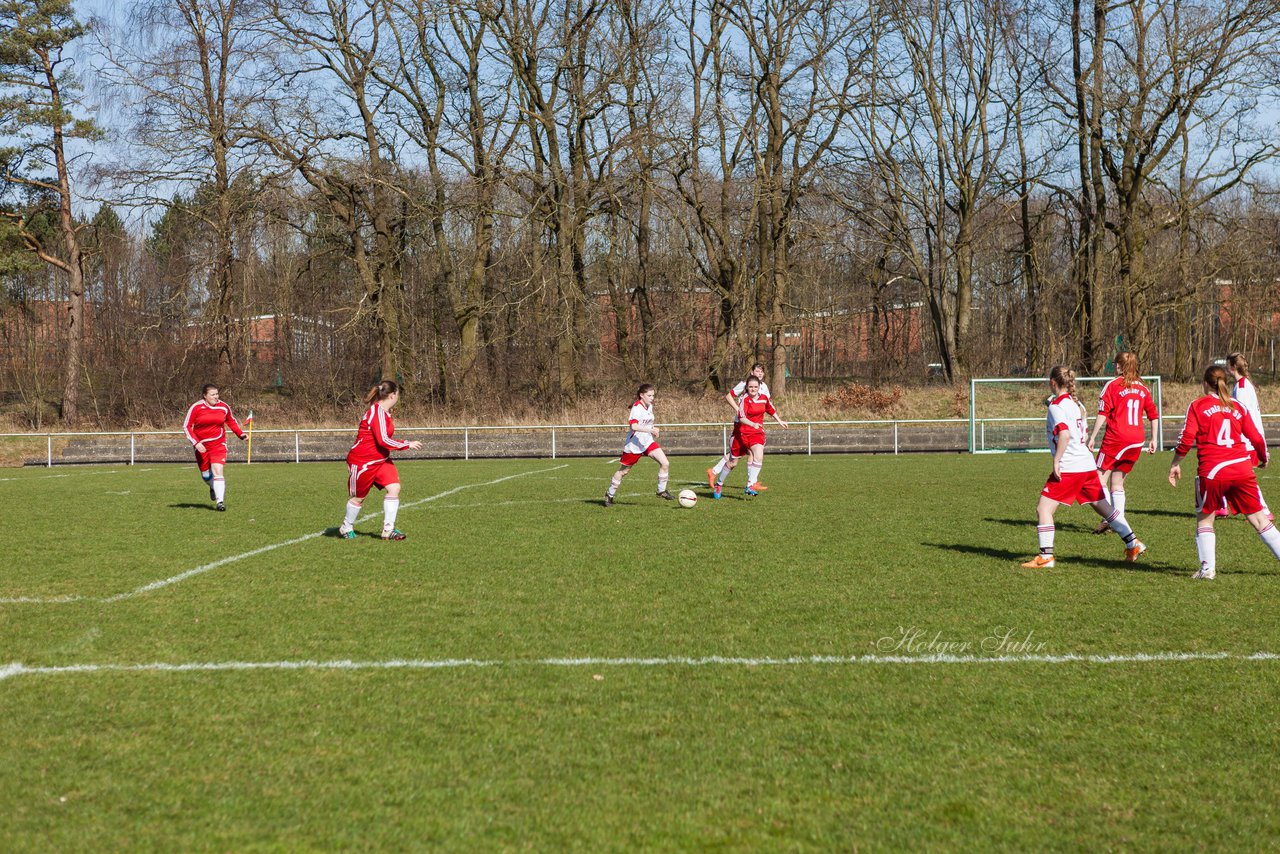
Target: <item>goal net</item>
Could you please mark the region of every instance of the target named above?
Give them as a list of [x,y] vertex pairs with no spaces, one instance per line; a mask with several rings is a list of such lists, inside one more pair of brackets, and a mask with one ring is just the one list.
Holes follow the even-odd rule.
[[[969,451],[976,453],[1047,452],[1045,426],[1047,400],[1050,394],[1047,380],[1043,378],[976,378],[971,380],[969,416]],[[1105,385],[1116,377],[1077,377],[1076,382],[1077,396],[1084,406],[1087,415],[1086,440],[1098,411],[1098,397]],[[1145,375],[1142,380],[1151,392],[1159,415],[1163,415],[1161,377]],[[1162,430],[1157,430],[1157,450],[1163,450]],[[1099,445],[1105,432],[1105,425],[1099,434]]]

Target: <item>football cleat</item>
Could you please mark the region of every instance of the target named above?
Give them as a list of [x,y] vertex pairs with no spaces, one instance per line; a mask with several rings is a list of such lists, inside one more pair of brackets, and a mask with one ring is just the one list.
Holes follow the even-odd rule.
[[744,489],[744,493],[749,496],[756,496],[759,494],[758,491],[753,488],[753,486],[748,486]]
[[216,501],[216,492],[211,484],[209,487],[209,496],[211,501]]
[[664,490],[657,492],[657,497],[667,500],[674,500],[674,496],[671,495],[669,491],[664,489]]
[[1136,540],[1134,546],[1126,548],[1124,554],[1124,560],[1131,563],[1136,561],[1138,557],[1145,553],[1147,549],[1146,545],[1140,541]]
[[606,492],[604,496],[604,506],[607,507],[613,506],[614,502],[614,496]]
[[709,468],[706,470],[707,480],[710,488],[715,489],[716,481],[716,474],[713,468]]
[[215,508],[219,512],[226,511],[226,506],[224,502],[220,501],[216,503]]
[[357,538],[357,535],[354,528],[345,528],[345,526],[340,526],[338,530],[339,536],[345,539],[353,540]]
[[1193,579],[1213,580],[1216,576],[1216,570],[1208,567],[1202,564],[1202,568],[1192,575]]
[[1091,532],[1095,535],[1100,535],[1108,533],[1111,529],[1109,523],[1104,520]]
[[721,498],[722,494],[722,485],[718,483],[714,483],[712,488],[713,490],[712,496],[715,500]]
[[381,539],[389,541],[397,541],[406,539],[406,535],[397,529],[391,529],[390,531],[384,530],[381,535]]
[[1055,564],[1055,559],[1053,555],[1039,554],[1031,560],[1027,562],[1022,563],[1020,567],[1033,569],[1044,568],[1054,568]]
[[750,485],[748,487],[758,492],[767,491],[768,487],[762,483],[757,482]]

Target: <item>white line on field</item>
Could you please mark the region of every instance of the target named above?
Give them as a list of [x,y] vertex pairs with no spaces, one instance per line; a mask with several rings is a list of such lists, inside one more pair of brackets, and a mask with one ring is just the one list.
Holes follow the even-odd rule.
[[515,667],[569,668],[584,667],[766,667],[832,665],[980,665],[1003,664],[1126,664],[1215,661],[1269,662],[1280,661],[1280,654],[1268,652],[1245,654],[1225,652],[1155,652],[1157,653],[969,656],[942,654],[914,656],[874,655],[836,656],[818,655],[782,657],[594,657],[526,659],[395,659],[380,661],[314,660],[249,662],[245,661],[129,664],[82,664],[58,666],[29,666],[14,662],[0,667],[0,681],[19,675],[58,675],[88,673],[139,672],[159,672],[163,673],[272,670],[299,671],[352,670],[428,670],[470,668]]
[[[302,543],[325,535],[329,528],[285,541],[272,544],[248,551],[199,566],[170,577],[149,583],[133,590],[106,597],[67,596],[46,598],[30,597],[0,598],[0,604],[59,604],[81,601],[93,601],[112,603],[142,595],[164,587],[169,586],[220,567],[278,549]],[[403,503],[400,507],[401,511],[449,496],[464,490],[493,485],[506,481],[527,476],[565,468],[566,464],[550,468],[512,474],[486,482],[461,485],[415,501]],[[357,521],[364,521],[380,515],[380,511],[366,514]]]
[[102,471],[67,473],[59,474],[34,475],[27,477],[10,477],[0,478],[0,482],[27,481],[39,479],[58,479],[74,477],[92,476],[96,475],[151,471],[154,469],[148,468],[131,468],[127,469]]

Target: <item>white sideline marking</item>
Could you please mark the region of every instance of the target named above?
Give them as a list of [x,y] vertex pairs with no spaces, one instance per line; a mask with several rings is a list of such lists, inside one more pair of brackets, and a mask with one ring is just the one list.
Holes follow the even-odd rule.
[[[135,597],[185,580],[223,566],[281,548],[298,544],[323,536],[329,531],[326,529],[289,540],[261,547],[196,567],[165,579],[158,580],[129,591],[106,597],[65,596],[45,598],[31,597],[0,598],[0,604],[58,604],[80,601],[96,601],[104,603],[112,603]],[[505,476],[486,482],[461,485],[415,501],[403,503],[400,507],[401,511],[446,497],[467,489],[493,485],[513,479],[565,468],[566,464],[550,468],[519,473]],[[359,522],[381,515],[379,510],[360,517]]]
[[130,469],[90,472],[84,472],[60,474],[36,475],[21,478],[15,477],[10,477],[0,478],[0,482],[27,481],[38,479],[59,479],[63,478],[134,472],[152,471],[154,469],[148,468],[128,468]]
[[164,673],[275,670],[296,671],[319,670],[423,670],[502,667],[695,667],[716,666],[745,667],[827,665],[881,665],[1100,664],[1217,661],[1280,661],[1280,654],[1265,652],[1246,654],[1223,652],[1159,652],[1155,653],[971,656],[940,654],[913,656],[878,655],[765,657],[761,658],[713,656],[699,657],[654,657],[650,658],[598,657],[491,660],[479,659],[443,659],[439,660],[395,659],[380,661],[314,660],[249,662],[243,661],[177,663],[158,662],[143,664],[84,664],[57,666],[28,666],[15,662],[0,667],[0,681],[19,675],[53,675],[124,672],[160,672]]

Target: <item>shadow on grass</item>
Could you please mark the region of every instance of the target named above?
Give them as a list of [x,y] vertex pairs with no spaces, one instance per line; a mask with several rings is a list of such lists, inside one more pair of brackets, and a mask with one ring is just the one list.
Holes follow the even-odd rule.
[[[1017,519],[984,517],[983,521],[1006,525],[1030,530],[1034,532],[1037,522],[1034,514],[1028,517]],[[1059,531],[1070,531],[1091,533],[1096,525],[1096,521],[1088,525],[1072,522],[1063,523],[1055,519],[1055,528]]]
[[171,509],[198,509],[202,510],[215,511],[215,507],[211,504],[205,503],[177,503],[169,505]]
[[[1058,554],[1058,568],[1068,565],[1093,566],[1109,569],[1133,572],[1148,572],[1176,574],[1190,573],[1185,566],[1147,563],[1141,557],[1138,562],[1131,563],[1120,559],[1095,558]],[[957,552],[982,556],[1011,563],[1016,567],[1034,555],[1034,548],[1016,552],[983,546],[955,543],[921,543],[925,546],[952,553]]]
[[[329,538],[344,539],[348,539],[341,534],[338,526],[326,528],[322,536]],[[366,537],[376,539],[381,539],[380,531],[371,531],[363,534],[356,530],[356,535],[355,539]]]

